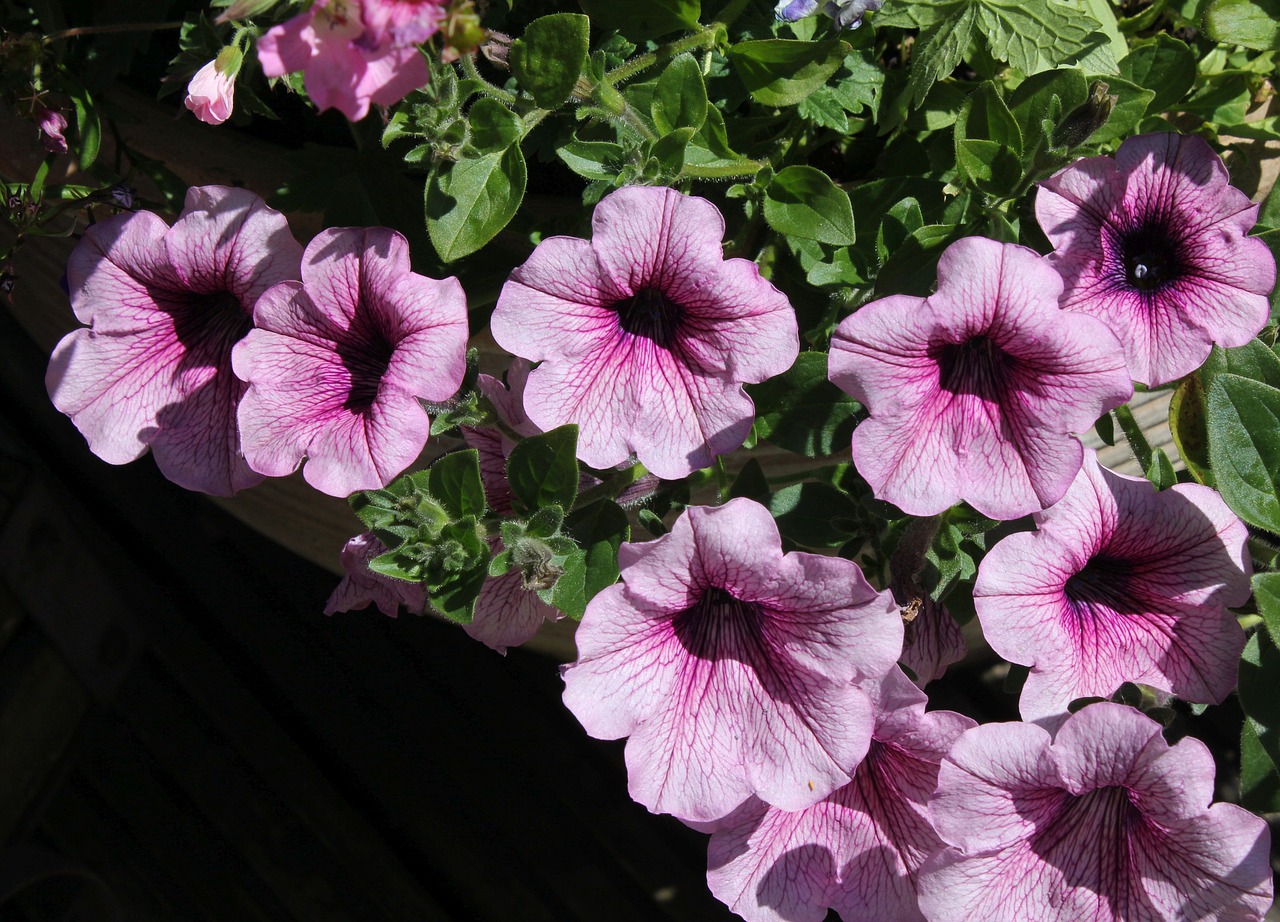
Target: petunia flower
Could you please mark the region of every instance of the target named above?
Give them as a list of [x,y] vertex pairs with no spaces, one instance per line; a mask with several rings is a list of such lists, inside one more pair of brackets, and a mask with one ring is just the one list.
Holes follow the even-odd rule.
[[868,684],[877,716],[870,749],[853,774],[853,780],[814,805],[795,812],[784,812],[753,798],[713,826],[708,858],[708,882],[712,893],[749,922],[824,922],[831,907],[844,919],[883,922],[916,922],[924,919],[917,906],[915,876],[925,860],[945,847],[928,821],[927,804],[936,787],[939,764],[957,738],[975,722],[949,711],[924,712],[927,699],[898,668],[891,670],[881,682]]
[[257,41],[257,51],[264,75],[271,78],[302,70],[306,92],[319,109],[336,108],[352,121],[358,121],[367,115],[370,104],[391,105],[429,81],[429,69],[425,59],[416,47],[394,47],[389,41],[369,46],[359,0],[318,0],[307,11],[271,29]]
[[200,120],[213,125],[222,124],[232,115],[234,105],[235,75],[240,63],[240,51],[232,45],[226,51],[200,68],[189,82],[187,96],[184,103]]
[[916,684],[921,688],[944,675],[949,666],[963,659],[968,652],[967,645],[960,626],[945,606],[924,595],[913,607],[914,613],[904,626],[904,644],[900,662],[916,676]]
[[1132,378],[1151,387],[1170,382],[1199,368],[1215,343],[1225,347],[1243,346],[1269,321],[1269,297],[1276,280],[1275,260],[1265,242],[1246,236],[1255,223],[1259,207],[1230,185],[1227,170],[1207,142],[1195,136],[1151,134],[1127,139],[1114,156],[1082,159],[1041,184],[1035,200],[1038,220],[1055,249],[1048,259],[1066,281],[1061,307],[1100,318],[1121,337]]
[[1192,702],[1219,703],[1236,687],[1238,661],[1247,638],[1228,608],[1241,605],[1249,598],[1251,565],[1246,548],[1247,530],[1214,490],[1196,484],[1181,484],[1159,492],[1145,479],[1122,476],[1101,466],[1091,450],[1072,486],[1058,503],[1036,516],[1037,532],[1012,534],[996,544],[982,561],[973,596],[986,639],[997,653],[1012,662],[1031,666],[1020,702],[1023,719],[1038,720],[1065,714],[1072,699],[1089,696],[1109,697],[1123,682],[1147,684]]
[[302,249],[290,234],[285,218],[247,190],[216,186],[190,188],[182,214],[171,228],[149,211],[111,217],[90,227],[68,261],[67,278],[73,309],[80,320],[92,326],[65,336],[54,351],[45,381],[54,404],[71,418],[97,456],[120,465],[139,457],[150,448],[163,475],[185,488],[226,496],[263,479],[246,465],[240,451],[235,413],[245,386],[231,372],[231,349],[252,327],[252,310],[259,297],[273,284],[298,277]]
[[362,609],[373,603],[387,617],[397,617],[401,606],[415,614],[422,614],[426,608],[428,597],[424,584],[389,578],[369,569],[368,563],[388,550],[372,533],[366,532],[349,539],[341,552],[341,562],[346,574],[327,600],[324,611],[326,615]]
[[871,416],[853,431],[853,461],[876,495],[914,516],[935,515],[964,499],[985,516],[1009,520],[1046,507],[1062,497],[1080,467],[1084,447],[1073,434],[1087,430],[1102,413],[1123,403],[1132,393],[1121,345],[1099,320],[1057,308],[1062,279],[1038,256],[1024,247],[971,236],[951,244],[938,262],[938,290],[927,298],[896,295],[868,304],[840,323],[832,340],[829,362],[831,380],[866,406]]
[[[531,639],[545,621],[557,621],[564,616],[558,609],[542,601],[534,591],[525,587],[522,573],[515,569],[501,576],[488,578],[477,599],[472,622],[463,626],[468,635],[500,653]],[[481,474],[488,504],[500,516],[512,515],[512,496],[506,475],[506,461],[516,443],[496,427],[476,428],[465,427],[463,431],[464,441],[478,452]],[[490,401],[503,424],[514,433],[524,436],[536,435],[539,431],[524,415],[522,404],[523,390],[530,371],[530,364],[517,358],[508,370],[507,385],[489,375],[480,375],[477,382],[478,389]],[[495,536],[490,539],[491,550],[499,551],[499,539]]]
[[563,237],[546,238],[505,283],[490,323],[493,336],[505,350],[540,364],[530,375],[524,405],[529,418],[543,431],[568,423],[579,424],[578,457],[600,470],[622,463],[632,453],[660,478],[681,478],[741,445],[750,432],[755,408],[741,385],[762,381],[789,369],[798,355],[798,326],[789,302],[747,259],[722,259],[723,218],[712,203],[665,188],[627,187],[609,194],[595,207],[592,241]]
[[48,107],[40,103],[36,103],[33,108],[33,114],[40,136],[41,143],[45,150],[51,153],[67,153],[68,145],[65,135],[68,125],[67,119],[59,110]]
[[438,29],[445,15],[448,0],[362,0],[361,14],[366,33],[360,40],[364,45],[372,47],[385,46],[400,48],[415,46],[428,40]]
[[783,554],[776,525],[765,507],[741,497],[716,508],[690,507],[663,537],[647,543],[624,543],[618,553],[623,581],[594,596],[577,633],[579,660],[564,668],[565,702],[592,736],[606,740],[630,736],[625,751],[631,797],[650,809],[696,823],[720,819],[752,796],[787,811],[809,807],[846,783],[869,746],[874,719],[870,699],[855,683],[877,680],[892,668],[902,646],[901,618],[888,593],[876,593],[851,561],[802,553]]
[[408,242],[397,232],[384,228],[325,229],[310,242],[303,256],[302,281],[282,283],[261,297],[254,312],[255,328],[233,352],[234,370],[249,385],[238,414],[245,457],[254,471],[275,476],[291,473],[307,457],[303,477],[317,489],[336,497],[385,486],[419,456],[429,435],[430,419],[419,399],[444,402],[458,390],[465,372],[467,318],[465,297],[457,279],[437,280],[411,273]]
[[820,5],[819,0],[779,0],[775,9],[775,15],[780,20],[791,22],[797,21],[820,11],[831,19],[842,29],[856,29],[861,25],[864,14],[869,11],[875,11],[881,8],[884,0],[825,0]]
[[1169,747],[1158,724],[1133,708],[1101,701],[1072,714],[1053,740],[1044,728],[1024,723],[987,724],[965,732],[942,763],[929,815],[940,837],[951,847],[928,860],[919,877],[921,908],[929,922],[962,922],[1012,919],[1048,922],[1163,922],[1174,919],[1244,922],[1262,919],[1271,903],[1270,835],[1264,820],[1232,804],[1210,804],[1214,787],[1214,762],[1206,746],[1189,737]]

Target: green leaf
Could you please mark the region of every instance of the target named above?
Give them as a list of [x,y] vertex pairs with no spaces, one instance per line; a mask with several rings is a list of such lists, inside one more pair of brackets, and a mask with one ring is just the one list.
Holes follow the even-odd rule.
[[1106,412],[1095,422],[1094,427],[1096,433],[1101,441],[1108,446],[1115,446],[1114,418],[1110,412]]
[[1274,767],[1280,765],[1280,697],[1274,692],[1280,681],[1280,652],[1267,632],[1257,632],[1250,638],[1244,650],[1240,665],[1238,693],[1241,705],[1251,724],[1260,745]]
[[491,553],[486,549],[473,566],[454,575],[449,579],[433,587],[429,596],[431,607],[446,618],[460,624],[470,624],[473,620],[476,600],[488,576]]
[[617,558],[619,546],[630,538],[630,527],[627,515],[615,502],[605,500],[593,503],[571,515],[567,521],[568,530],[581,546],[584,556],[584,595],[587,603],[603,589],[615,583],[620,576]]
[[1280,501],[1277,497],[1276,477],[1280,475],[1280,390],[1234,374],[1222,374],[1214,377],[1209,387],[1208,412],[1209,455],[1216,486],[1229,506],[1245,521],[1275,533],[1280,533]]
[[1183,379],[1175,390],[1170,402],[1169,423],[1174,443],[1187,469],[1198,482],[1212,487],[1214,483],[1212,473],[1209,467],[1206,398],[1202,382],[1198,374],[1192,374]]
[[777,521],[781,534],[798,544],[810,547],[837,547],[845,543],[856,533],[860,510],[857,504],[849,495],[826,483],[808,482],[787,487],[774,494],[768,507]]
[[794,106],[821,87],[839,68],[851,48],[847,43],[834,39],[814,42],[776,39],[741,42],[731,47],[728,53],[733,70],[753,97],[765,106],[782,107]]
[[486,510],[486,498],[480,471],[478,450],[470,449],[451,453],[442,457],[432,464],[429,470],[429,491],[432,497],[444,507],[455,518],[470,516],[481,517]]
[[1280,812],[1280,777],[1277,773],[1277,767],[1261,741],[1260,733],[1267,732],[1256,722],[1246,717],[1242,727],[1240,762],[1240,793],[1242,806],[1256,813]]
[[825,173],[808,166],[789,166],[776,174],[765,191],[764,216],[770,227],[781,234],[815,240],[838,246],[854,244],[855,236],[853,210],[848,194],[838,187]]
[[509,53],[511,70],[520,86],[529,92],[541,108],[553,110],[568,100],[588,61],[590,21],[587,16],[571,13],[557,13],[536,19],[527,27],[522,37],[513,43]]
[[759,438],[806,457],[822,457],[848,449],[857,416],[862,406],[828,380],[827,354],[819,352],[806,352],[800,354],[790,370],[765,382],[747,387],[757,411],[756,433]]
[[1023,145],[1020,127],[992,81],[986,81],[967,97],[961,109],[955,128],[955,136],[957,144],[966,139],[988,140],[1009,148],[1017,155],[1021,155]]
[[729,492],[729,498],[745,497],[766,504],[771,491],[766,475],[758,459],[753,457],[748,460],[739,472]]
[[507,475],[517,511],[526,514],[547,506],[558,505],[565,509],[571,508],[577,495],[579,471],[576,455],[578,429],[576,425],[566,425],[537,436],[526,438],[516,445],[507,461]]
[[616,179],[623,165],[625,153],[623,147],[617,143],[575,140],[558,147],[555,152],[572,171],[589,180],[611,182]]
[[1280,0],[1212,0],[1204,11],[1205,31],[1215,40],[1262,51],[1280,49]]
[[668,63],[657,81],[651,107],[651,114],[658,131],[663,134],[679,129],[690,128],[697,132],[707,119],[708,97],[700,66],[692,55],[686,53],[678,56]]
[[426,195],[427,229],[432,243],[443,261],[452,262],[481,248],[509,223],[523,200],[527,177],[524,157],[518,145],[513,145],[505,151],[459,161],[439,167],[428,182]]
[[952,15],[948,15],[931,25],[917,37],[911,59],[910,89],[913,105],[918,106],[922,104],[936,81],[950,74],[960,63],[969,47],[977,21],[977,8],[971,3],[963,3]]
[[1226,349],[1216,345],[1197,374],[1207,385],[1216,376],[1222,374],[1238,375],[1280,389],[1280,357],[1260,339],[1255,338],[1242,346]]
[[965,139],[956,144],[957,164],[962,174],[980,190],[996,195],[1008,193],[1016,187],[1022,176],[1021,162],[1013,151],[997,142],[974,139]]
[[1010,110],[1020,126],[1027,150],[1034,149],[1033,139],[1045,136],[1045,120],[1052,123],[1048,134],[1067,115],[1085,103],[1089,97],[1089,83],[1082,71],[1074,68],[1042,72],[1027,78],[1014,90],[1009,99]]
[[1177,478],[1171,462],[1166,452],[1161,447],[1157,446],[1152,449],[1152,456],[1144,475],[1159,490],[1165,490],[1177,483]]
[[632,41],[641,41],[679,30],[694,30],[698,28],[701,11],[701,0],[644,0],[640,2],[625,2],[621,0],[579,0],[580,6],[597,26],[604,30],[616,30]]
[[78,84],[74,84],[74,91],[69,94],[75,111],[79,142],[79,166],[81,170],[88,170],[98,158],[101,142],[101,126],[98,112],[87,90]]
[[1274,642],[1280,643],[1280,606],[1280,573],[1255,573],[1252,579],[1252,585],[1257,608]]
[[1158,33],[1152,40],[1136,46],[1120,63],[1120,75],[1138,86],[1153,90],[1155,95],[1147,110],[1149,114],[1155,114],[1171,109],[1192,89],[1197,71],[1196,57],[1185,43],[1165,33]]
[[1005,61],[1025,74],[1030,75],[1071,62],[1076,55],[1090,47],[1092,35],[1100,30],[1101,24],[1078,8],[1078,4],[1059,3],[1054,0],[976,0],[978,12],[977,27],[987,38],[992,57]]
[[485,97],[478,100],[472,105],[467,115],[471,128],[471,145],[479,155],[504,151],[522,138],[524,131],[523,123],[519,116],[494,99]]
[[1124,137],[1132,133],[1147,112],[1156,96],[1155,91],[1141,87],[1123,78],[1107,75],[1103,80],[1109,93],[1117,97],[1117,101],[1106,122],[1088,137],[1091,143],[1102,143]]

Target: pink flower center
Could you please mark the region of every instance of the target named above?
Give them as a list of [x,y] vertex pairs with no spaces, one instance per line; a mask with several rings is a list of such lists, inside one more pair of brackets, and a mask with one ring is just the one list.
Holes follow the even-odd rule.
[[617,313],[620,328],[631,335],[648,339],[660,346],[669,346],[677,337],[683,313],[679,305],[668,298],[661,290],[654,288],[642,288],[629,299],[614,304],[612,309]]
[[1103,555],[1099,555],[1090,559],[1081,570],[1068,579],[1064,587],[1064,594],[1078,613],[1092,612],[1097,606],[1114,613],[1135,614],[1141,613],[1145,608],[1134,599],[1131,589],[1132,563]]
[[1120,235],[1119,249],[1123,267],[1124,282],[1131,288],[1143,292],[1156,291],[1176,281],[1182,273],[1184,268],[1175,234],[1161,221],[1151,221]]
[[[1126,787],[1113,785],[1099,788],[1080,795],[1066,795],[1063,806],[1054,818],[1044,825],[1031,840],[1037,853],[1054,863],[1065,860],[1079,864],[1061,868],[1071,878],[1073,869],[1082,876],[1068,882],[1074,886],[1105,885],[1104,897],[1123,898],[1129,894],[1125,881],[1130,868],[1129,841],[1131,830],[1143,820]],[[1129,913],[1123,909],[1116,914],[1120,917],[1128,917]]]
[[360,5],[358,0],[332,0],[327,6],[315,8],[314,28],[319,32],[322,28],[328,30],[330,38],[351,40],[359,36],[364,30],[360,17]]
[[711,587],[704,592],[694,605],[677,615],[673,621],[674,634],[691,656],[704,660],[734,659],[748,663],[758,661],[764,648],[763,629],[764,619],[762,610],[756,605],[739,600],[721,587]]
[[932,357],[939,367],[939,387],[953,395],[968,394],[990,402],[998,402],[1005,389],[1007,378],[1016,363],[1011,355],[1006,352],[989,336],[977,335],[962,343],[949,343],[933,350]]

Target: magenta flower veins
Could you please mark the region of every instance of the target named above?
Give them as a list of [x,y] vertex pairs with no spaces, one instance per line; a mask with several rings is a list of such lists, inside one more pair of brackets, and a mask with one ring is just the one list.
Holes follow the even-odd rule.
[[1037,218],[1056,249],[1048,259],[1066,281],[1062,307],[1101,318],[1122,338],[1133,379],[1155,387],[1198,369],[1215,343],[1228,347],[1243,345],[1261,330],[1269,318],[1268,296],[1276,280],[1275,261],[1265,242],[1245,236],[1256,222],[1258,208],[1244,193],[1231,187],[1222,161],[1202,138],[1175,134],[1153,134],[1127,139],[1114,156],[1083,159],[1043,183],[1036,197]]
[[938,290],[928,298],[893,296],[869,304],[841,322],[832,340],[829,364],[831,380],[866,406],[871,416],[854,430],[852,449],[854,464],[878,496],[912,515],[934,515],[964,499],[988,517],[1011,520],[1049,505],[1061,497],[1080,468],[1083,447],[1073,434],[1088,429],[1102,413],[1123,403],[1132,393],[1121,346],[1099,320],[1059,310],[1060,277],[1030,249],[974,237],[952,243],[938,263]]
[[226,496],[263,479],[247,466],[240,453],[235,412],[245,387],[231,371],[231,349],[252,327],[251,313],[259,297],[274,283],[298,278],[301,248],[290,234],[285,218],[247,190],[208,186],[189,189],[183,211],[171,228],[152,212],[115,216],[90,227],[68,262],[67,277],[74,312],[91,327],[70,333],[55,348],[45,381],[54,404],[74,421],[96,455],[115,465],[136,459],[150,448],[163,475],[185,488]]
[[1028,721],[1065,714],[1072,699],[1088,696],[1108,697],[1125,681],[1151,685],[1192,702],[1219,703],[1234,689],[1245,636],[1228,607],[1242,605],[1250,595],[1246,529],[1213,489],[1188,483],[1158,493],[1148,480],[1123,476],[1101,467],[1090,450],[1081,471],[1062,500],[1037,516],[1037,532],[1012,534],[995,545],[982,562],[974,593],[976,609],[988,642],[1004,659],[1032,667],[1021,694],[1021,713]]
[[926,697],[896,668],[879,683],[868,685],[876,710],[875,730],[868,754],[857,766],[851,781],[816,804],[795,812],[784,812],[752,798],[726,818],[714,824],[708,859],[708,882],[713,893],[749,922],[824,922],[831,907],[846,921],[913,922],[924,919],[918,908],[914,877],[926,859],[944,847],[927,818],[927,804],[936,787],[940,762],[960,734],[975,724],[970,719],[944,710],[925,713]]
[[282,283],[265,293],[254,312],[257,326],[233,352],[234,370],[249,386],[238,413],[245,455],[252,469],[273,476],[290,473],[308,456],[303,477],[315,488],[336,497],[385,486],[419,456],[429,435],[430,419],[419,399],[442,401],[454,395],[464,376],[467,323],[465,295],[456,279],[435,280],[410,272],[408,243],[401,234],[384,228],[324,230],[311,241],[304,254],[301,282]]
[[901,618],[888,593],[876,593],[851,561],[802,553],[783,554],[775,521],[763,506],[741,497],[717,508],[692,507],[678,519],[670,533],[652,542],[622,544],[619,558],[623,580],[592,599],[577,635],[579,661],[565,668],[565,702],[592,736],[610,740],[630,735],[626,751],[631,796],[650,809],[694,822],[720,819],[753,795],[766,803],[791,811],[811,805],[846,783],[869,745],[873,723],[871,700],[855,683],[878,679],[893,667],[902,643]]
[[1133,708],[1101,701],[1084,708],[1067,720],[1052,741],[1044,728],[1024,723],[987,724],[965,732],[942,763],[929,815],[940,837],[952,847],[928,860],[920,875],[921,908],[930,922],[987,922],[991,920],[1034,920],[1038,922],[1165,922],[1172,920],[1261,921],[1272,899],[1268,828],[1262,819],[1232,804],[1211,804],[1215,764],[1206,746],[1189,737],[1169,747],[1158,724]]
[[741,387],[787,371],[798,355],[798,323],[786,297],[761,277],[754,262],[722,258],[723,217],[710,202],[665,188],[627,187],[604,197],[594,211],[592,241],[556,236],[543,241],[505,285],[492,317],[491,330],[499,345],[518,356],[542,363],[530,376],[524,402],[529,418],[544,431],[570,422],[580,425],[578,456],[591,467],[606,468],[624,462],[632,452],[659,477],[680,478],[741,445],[750,431],[755,408]]

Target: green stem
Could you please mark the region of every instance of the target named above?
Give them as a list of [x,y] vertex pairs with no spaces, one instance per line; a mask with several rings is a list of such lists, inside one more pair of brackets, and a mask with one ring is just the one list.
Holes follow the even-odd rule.
[[1116,416],[1133,453],[1144,472],[1149,471],[1152,460],[1153,451],[1142,430],[1127,403],[1113,410]]
[[660,63],[671,59],[684,52],[712,46],[716,43],[718,35],[723,31],[724,27],[721,23],[713,23],[704,30],[674,41],[653,51],[639,56],[606,73],[604,80],[611,85],[617,85]]
[[730,491],[730,485],[728,476],[722,456],[716,456],[714,468],[718,486],[720,502],[727,501]]
[[719,25],[726,28],[734,22],[746,9],[751,0],[731,0],[721,12],[718,22]]
[[490,82],[479,73],[472,55],[465,54],[460,57],[465,76],[479,84],[479,92],[496,100],[508,106],[513,106],[516,101],[515,95],[504,89]]
[[139,23],[76,27],[48,34],[43,37],[42,41],[47,44],[64,39],[84,35],[107,34],[133,32],[148,32],[179,28],[183,26],[183,21]]
[[724,179],[740,177],[751,177],[764,168],[765,164],[758,161],[744,159],[737,163],[721,166],[703,166],[687,164],[682,168],[681,176],[688,178],[713,179]]

